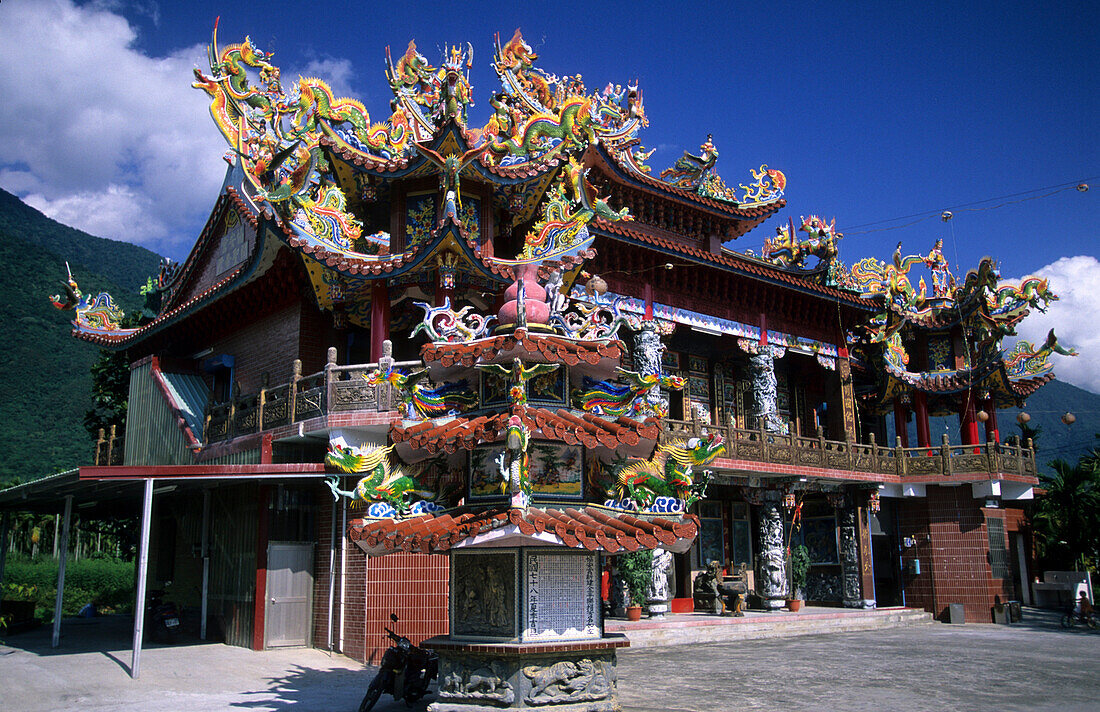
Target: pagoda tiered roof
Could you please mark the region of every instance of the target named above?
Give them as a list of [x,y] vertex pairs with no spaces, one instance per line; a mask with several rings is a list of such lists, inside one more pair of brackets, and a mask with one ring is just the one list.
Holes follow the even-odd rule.
[[518,329],[512,332],[463,343],[427,343],[421,349],[421,356],[426,364],[438,364],[444,368],[458,366],[471,367],[480,360],[491,361],[502,355],[522,352],[539,360],[573,366],[582,363],[595,366],[606,360],[614,361],[616,365],[625,352],[625,345],[618,340],[581,341],[560,336],[556,334],[532,332],[525,329]]
[[391,437],[394,443],[405,443],[415,449],[421,449],[433,454],[439,452],[452,453],[460,449],[470,450],[482,443],[496,441],[503,437],[509,418],[516,414],[524,426],[541,437],[560,441],[572,445],[580,444],[590,448],[601,447],[615,449],[621,446],[635,446],[644,440],[656,441],[660,433],[660,425],[656,419],[637,420],[625,417],[607,418],[588,413],[561,408],[553,409],[526,405],[509,412],[472,416],[457,416],[444,422],[427,421],[408,426],[395,425],[391,431]]
[[675,552],[686,551],[698,532],[698,519],[692,514],[679,519],[634,514],[592,506],[556,508],[529,507],[524,510],[503,506],[476,509],[467,507],[405,519],[353,519],[349,524],[348,536],[370,556],[396,552],[437,553],[495,538],[504,546],[507,539],[524,539],[533,544],[553,545],[611,553],[635,551],[641,548],[663,547]]

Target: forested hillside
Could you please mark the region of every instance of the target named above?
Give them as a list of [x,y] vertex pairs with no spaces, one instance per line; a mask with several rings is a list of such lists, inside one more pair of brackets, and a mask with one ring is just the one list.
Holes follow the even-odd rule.
[[91,462],[92,443],[81,421],[91,405],[89,369],[100,353],[93,345],[71,338],[69,324],[75,312],[54,309],[47,297],[62,291],[67,259],[83,293],[92,295],[107,290],[128,314],[143,303],[136,291],[148,276],[156,274],[160,258],[151,251],[125,243],[93,237],[53,221],[0,190],[0,333],[5,373],[0,382],[0,443],[0,483],[15,476],[24,480]]

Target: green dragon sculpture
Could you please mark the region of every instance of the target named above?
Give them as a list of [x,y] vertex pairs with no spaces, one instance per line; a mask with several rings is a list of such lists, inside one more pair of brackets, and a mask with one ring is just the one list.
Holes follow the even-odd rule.
[[370,502],[381,501],[388,503],[399,513],[408,512],[410,505],[409,498],[414,495],[432,502],[437,495],[423,488],[414,476],[397,467],[392,466],[389,458],[395,446],[376,447],[371,450],[331,444],[325,459],[326,465],[347,474],[369,473],[359,480],[353,491],[338,490],[338,476],[325,479],[336,500],[342,495],[351,499]]
[[682,438],[672,439],[660,444],[650,460],[636,461],[621,468],[615,475],[616,482],[607,492],[608,496],[624,500],[631,500],[643,510],[649,508],[657,497],[664,496],[684,500],[685,508],[702,498],[708,480],[705,476],[697,482],[693,476],[693,467],[705,466],[726,452],[725,444],[719,434],[711,433],[704,437]]

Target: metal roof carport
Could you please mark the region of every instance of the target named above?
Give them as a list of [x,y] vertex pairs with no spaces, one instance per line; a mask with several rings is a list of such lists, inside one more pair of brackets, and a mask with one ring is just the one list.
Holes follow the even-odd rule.
[[148,567],[148,554],[153,498],[155,492],[184,487],[204,489],[204,505],[201,549],[203,564],[201,639],[206,639],[206,620],[209,555],[208,547],[209,485],[218,481],[239,481],[257,479],[316,479],[324,476],[324,465],[320,463],[302,464],[139,466],[104,466],[84,467],[44,477],[0,491],[0,583],[3,583],[11,512],[63,513],[63,522],[53,628],[52,647],[59,646],[62,605],[71,517],[74,505],[86,516],[108,517],[135,514],[140,502],[141,524],[135,600],[133,641],[130,674],[135,679],[139,676],[145,608],[144,604]]

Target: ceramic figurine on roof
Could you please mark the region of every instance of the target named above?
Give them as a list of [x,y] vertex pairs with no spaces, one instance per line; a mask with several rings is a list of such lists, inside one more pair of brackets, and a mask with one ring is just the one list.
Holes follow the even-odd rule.
[[838,255],[837,242],[843,235],[835,231],[835,217],[830,224],[815,215],[803,217],[799,231],[807,233],[808,239],[800,241],[794,236],[793,219],[785,226],[776,227],[777,237],[766,241],[761,253],[763,258],[781,266],[806,269],[805,261],[808,256],[817,257],[821,266],[829,266]]
[[111,296],[104,291],[90,300],[82,294],[66,261],[67,280],[61,283],[64,287],[64,296],[57,294],[49,297],[52,304],[59,310],[74,310],[76,315],[73,321],[74,332],[111,332],[119,334],[132,333],[138,329],[120,329],[120,323],[125,314],[115,303]]
[[[742,184],[738,186],[745,192],[739,199],[735,190],[727,187],[724,181],[713,171],[719,154],[709,133],[706,140],[700,147],[700,155],[696,156],[687,151],[670,167],[661,172],[660,177],[673,185],[696,193],[701,196],[735,204],[760,205],[775,202],[781,198],[786,186],[786,177],[782,172],[762,165],[758,171],[752,170],[754,182],[747,186]],[[636,170],[648,173],[635,154]]]

